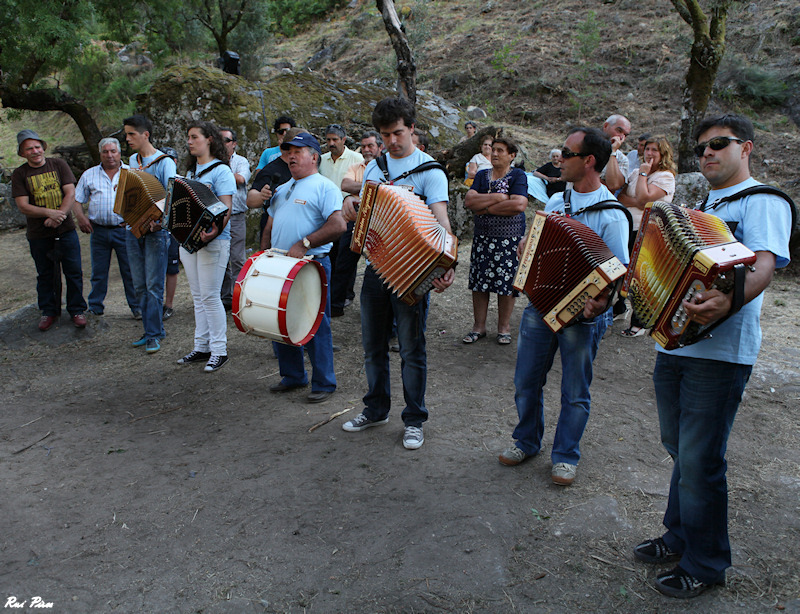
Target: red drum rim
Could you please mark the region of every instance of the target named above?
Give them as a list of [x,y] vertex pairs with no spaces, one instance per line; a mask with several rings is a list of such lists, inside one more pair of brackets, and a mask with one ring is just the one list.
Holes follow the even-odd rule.
[[[289,272],[282,288],[278,309],[278,322],[282,337],[285,343],[294,346],[302,346],[306,344],[313,338],[317,331],[324,315],[327,301],[327,290],[328,286],[327,277],[324,269],[320,263],[315,260],[301,260],[295,264]],[[293,342],[283,331],[287,331],[286,312],[290,289],[299,271],[306,265],[313,265],[317,268],[322,284],[321,298],[317,316],[307,335],[301,340],[297,342]]]
[[239,316],[242,307],[240,303],[242,293],[241,288],[249,270],[252,266],[257,258],[263,254],[265,250],[260,250],[249,257],[241,269],[234,286],[232,300],[232,314],[236,327],[242,332],[246,333],[250,332],[246,329]]

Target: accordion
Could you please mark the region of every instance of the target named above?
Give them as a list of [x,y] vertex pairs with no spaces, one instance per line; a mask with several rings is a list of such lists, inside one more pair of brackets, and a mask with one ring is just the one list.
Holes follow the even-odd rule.
[[228,206],[221,202],[206,184],[196,180],[179,177],[174,177],[169,180],[166,200],[164,208],[165,226],[180,244],[185,249],[191,254],[208,245],[200,239],[201,232],[210,230],[212,226],[216,225],[221,233],[224,226],[224,218],[228,211]]
[[524,292],[542,316],[545,323],[553,332],[557,332],[570,324],[582,314],[587,300],[596,297],[608,286],[626,274],[626,268],[613,254],[611,250],[593,230],[573,218],[537,211],[527,236],[525,249],[520,261],[513,285],[516,290]]
[[160,181],[153,175],[143,170],[129,169],[121,169],[113,208],[114,212],[121,216],[130,227],[131,231],[138,239],[150,231],[150,222],[160,220],[163,214],[166,193]]
[[653,202],[646,205],[631,259],[631,265],[623,283],[622,294],[628,296],[635,312],[645,328],[651,328],[651,336],[663,347],[668,350],[698,341],[706,337],[709,328],[689,321],[682,304],[683,300],[691,300],[696,293],[715,288],[727,294],[734,288],[734,269],[753,264],[757,258],[754,253],[736,240],[725,222],[718,217],[699,211],[664,202]]
[[457,238],[440,225],[424,201],[407,186],[398,186],[366,181],[351,243],[351,250],[366,256],[379,276],[397,295],[400,300],[409,305],[414,305],[431,289],[433,280],[442,277],[457,261]]

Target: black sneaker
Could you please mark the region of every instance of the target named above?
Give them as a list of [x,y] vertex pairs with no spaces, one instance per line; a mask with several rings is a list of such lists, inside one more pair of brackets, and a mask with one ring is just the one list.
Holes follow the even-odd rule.
[[681,554],[671,551],[662,538],[658,537],[641,543],[634,548],[634,556],[641,561],[648,563],[663,563],[675,561],[681,559]]
[[211,355],[204,369],[205,372],[213,372],[223,367],[228,361],[228,355]]
[[692,598],[696,597],[715,584],[722,584],[725,582],[709,583],[705,583],[695,578],[679,566],[670,571],[659,575],[658,575],[655,581],[655,585],[658,590],[665,595],[677,598],[684,599]]
[[177,360],[177,364],[186,364],[198,362],[204,362],[208,360],[211,356],[211,352],[200,352],[193,350],[188,354]]

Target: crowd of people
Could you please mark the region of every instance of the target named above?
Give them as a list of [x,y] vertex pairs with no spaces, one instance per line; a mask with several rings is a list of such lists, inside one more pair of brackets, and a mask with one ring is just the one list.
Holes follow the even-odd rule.
[[[189,155],[181,169],[185,176],[205,183],[228,209],[221,228],[214,226],[200,236],[206,246],[196,252],[176,248],[191,290],[195,320],[193,347],[178,364],[205,363],[204,371],[215,372],[228,363],[226,332],[233,285],[245,260],[245,217],[248,209],[263,209],[260,247],[284,250],[289,257],[314,259],[331,281],[323,317],[314,338],[302,347],[274,343],[281,379],[269,389],[278,394],[309,385],[303,354],[311,359],[309,403],[325,402],[336,390],[331,322],[353,303],[358,256],[349,249],[363,182],[394,180],[422,198],[439,224],[448,231],[448,178],[443,169],[429,165],[428,143],[417,129],[415,109],[404,97],[379,101],[372,114],[373,129],[359,136],[360,153],[348,148],[345,128],[333,123],[325,129],[326,154],[317,138],[284,115],[273,124],[279,145],[264,150],[249,189],[250,169],[247,160],[236,153],[237,133],[202,120],[189,124],[186,136]],[[693,597],[723,581],[732,558],[727,529],[726,442],[761,343],[759,317],[764,292],[776,268],[786,266],[792,217],[782,195],[763,191],[748,169],[756,135],[748,119],[733,114],[704,119],[695,130],[699,168],[712,187],[703,209],[727,222],[736,238],[758,257],[737,291],[704,290],[683,305],[690,319],[704,325],[724,319],[710,339],[670,351],[658,347],[653,376],[663,445],[675,462],[662,534],[634,547],[635,558],[647,563],[678,562],[672,570],[658,575],[654,584],[662,593],[679,598]],[[111,255],[115,251],[130,314],[142,322],[143,334],[131,344],[158,353],[169,313],[163,294],[176,270],[174,240],[158,221],[137,238],[112,208],[122,167],[150,172],[165,187],[179,171],[173,154],[152,144],[153,126],[147,118],[137,114],[123,120],[125,137],[134,154],[124,165],[118,140],[109,137],[99,142],[101,163],[76,179],[64,160],[44,156],[48,144],[32,129],[18,133],[18,154],[26,160],[12,175],[12,195],[27,220],[27,238],[36,268],[40,331],[51,329],[61,310],[60,275],[51,255],[57,249],[66,284],[66,308],[75,327],[86,327],[86,312],[103,315]],[[645,132],[628,156],[621,149],[632,129],[629,119],[615,113],[599,128],[575,126],[534,175],[547,183],[548,214],[569,216],[594,230],[622,264],[629,264],[632,235],[638,231],[643,208],[650,200],[672,201],[677,173],[669,140]],[[518,423],[511,435],[512,443],[497,456],[502,465],[515,468],[542,451],[545,427],[543,389],[558,351],[562,366],[561,406],[553,436],[551,480],[562,487],[576,480],[582,437],[590,415],[593,360],[615,313],[614,292],[609,288],[585,302],[579,321],[555,334],[531,302],[524,309],[519,327],[514,384]],[[520,149],[511,137],[485,137],[466,171],[471,184],[464,203],[475,219],[469,273],[474,320],[462,343],[474,344],[486,337],[490,294],[497,294],[497,344],[512,345],[511,316],[517,294],[512,284],[525,243],[528,178],[514,163]],[[391,406],[390,351],[397,348],[401,359],[403,447],[412,450],[422,447],[429,413],[425,402],[427,363],[425,332],[430,303],[427,293],[415,306],[402,302],[367,261],[359,298],[366,387],[361,413],[341,426],[351,434],[388,423]],[[88,306],[83,297],[80,250],[77,228],[90,235],[92,274]],[[452,267],[432,283],[436,292],[445,292],[455,279]],[[644,330],[634,313],[624,336],[640,336]],[[476,124],[467,122],[467,139],[478,133]]]

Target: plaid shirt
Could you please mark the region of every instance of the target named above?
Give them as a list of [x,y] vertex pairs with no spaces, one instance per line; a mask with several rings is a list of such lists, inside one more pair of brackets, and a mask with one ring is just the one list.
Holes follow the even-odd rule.
[[[83,204],[88,204],[88,217],[91,222],[103,226],[117,226],[124,222],[122,217],[113,212],[115,197],[120,176],[119,169],[111,180],[100,164],[89,169],[82,174],[76,187],[75,200]],[[124,162],[120,168],[129,168]]]

